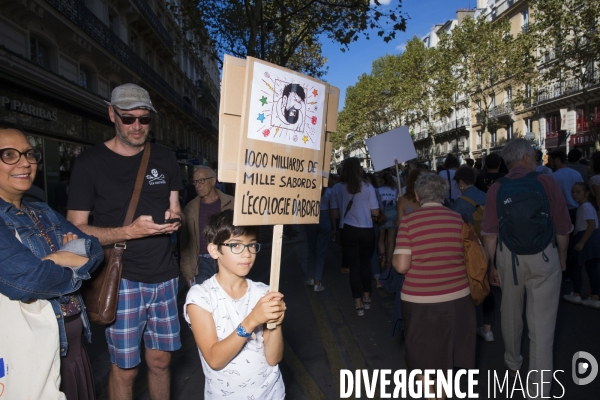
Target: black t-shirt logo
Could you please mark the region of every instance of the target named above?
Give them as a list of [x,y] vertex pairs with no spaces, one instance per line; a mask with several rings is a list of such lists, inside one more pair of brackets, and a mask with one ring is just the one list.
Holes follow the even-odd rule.
[[146,179],[148,179],[148,181],[149,185],[166,184],[165,178],[164,174],[160,174],[160,176],[156,168],[151,170],[151,175],[146,175]]

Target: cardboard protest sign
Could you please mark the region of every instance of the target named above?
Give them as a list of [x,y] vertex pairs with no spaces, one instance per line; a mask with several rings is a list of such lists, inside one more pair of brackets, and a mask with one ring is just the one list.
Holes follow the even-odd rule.
[[[235,183],[238,163],[238,151],[241,138],[241,122],[242,106],[246,84],[246,60],[224,55],[221,98],[219,114],[219,132],[218,175],[219,181],[224,182]],[[335,132],[337,125],[337,116],[339,101],[339,89],[321,82],[327,87],[327,114],[325,122],[325,132]],[[327,138],[322,165],[323,185],[327,185],[328,171],[331,158],[331,144]]]
[[[330,155],[325,154],[326,149],[332,149],[326,139],[326,132],[336,128],[339,90],[325,83],[287,69],[249,57],[246,61],[226,56],[224,62],[219,131],[219,180],[236,183],[236,198],[234,214],[234,225],[270,225],[300,223],[318,223],[321,188],[328,174]],[[335,113],[328,110],[329,105],[334,107]],[[243,101],[240,111],[240,97]],[[242,75],[244,84],[240,84]]]
[[393,166],[396,158],[399,164],[417,157],[416,151],[407,126],[403,126],[398,128],[376,136],[366,139],[366,144],[374,169],[377,171]]

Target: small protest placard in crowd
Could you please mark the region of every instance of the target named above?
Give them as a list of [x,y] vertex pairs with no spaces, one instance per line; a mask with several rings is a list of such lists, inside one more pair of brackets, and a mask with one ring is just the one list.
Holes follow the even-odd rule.
[[417,157],[416,151],[407,126],[403,126],[398,128],[376,136],[366,139],[366,144],[374,169],[378,171],[394,166],[396,160],[400,163],[410,160]]

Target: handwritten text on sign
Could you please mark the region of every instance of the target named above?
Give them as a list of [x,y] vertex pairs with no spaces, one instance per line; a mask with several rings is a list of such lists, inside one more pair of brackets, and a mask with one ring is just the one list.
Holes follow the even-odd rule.
[[[271,186],[278,188],[277,192],[282,193],[281,189],[287,189],[296,196],[270,196],[261,189],[261,193],[255,193],[251,190],[247,190],[242,195],[242,215],[274,215],[308,217],[318,217],[320,212],[320,201],[302,198],[297,189],[318,189],[320,181],[318,161],[309,160],[277,154],[271,154],[264,152],[257,152],[245,149],[244,167],[252,167],[251,172],[244,172],[242,184],[254,187],[260,187]],[[295,173],[311,174],[313,177],[300,177],[281,174],[283,169]]]

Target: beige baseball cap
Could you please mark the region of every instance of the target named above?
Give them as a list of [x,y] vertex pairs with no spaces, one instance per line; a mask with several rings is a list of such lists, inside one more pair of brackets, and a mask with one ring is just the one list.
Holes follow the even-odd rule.
[[122,110],[145,109],[157,112],[152,105],[149,93],[144,89],[137,85],[129,83],[115,87],[112,92],[110,102],[105,102],[109,105],[114,106]]

